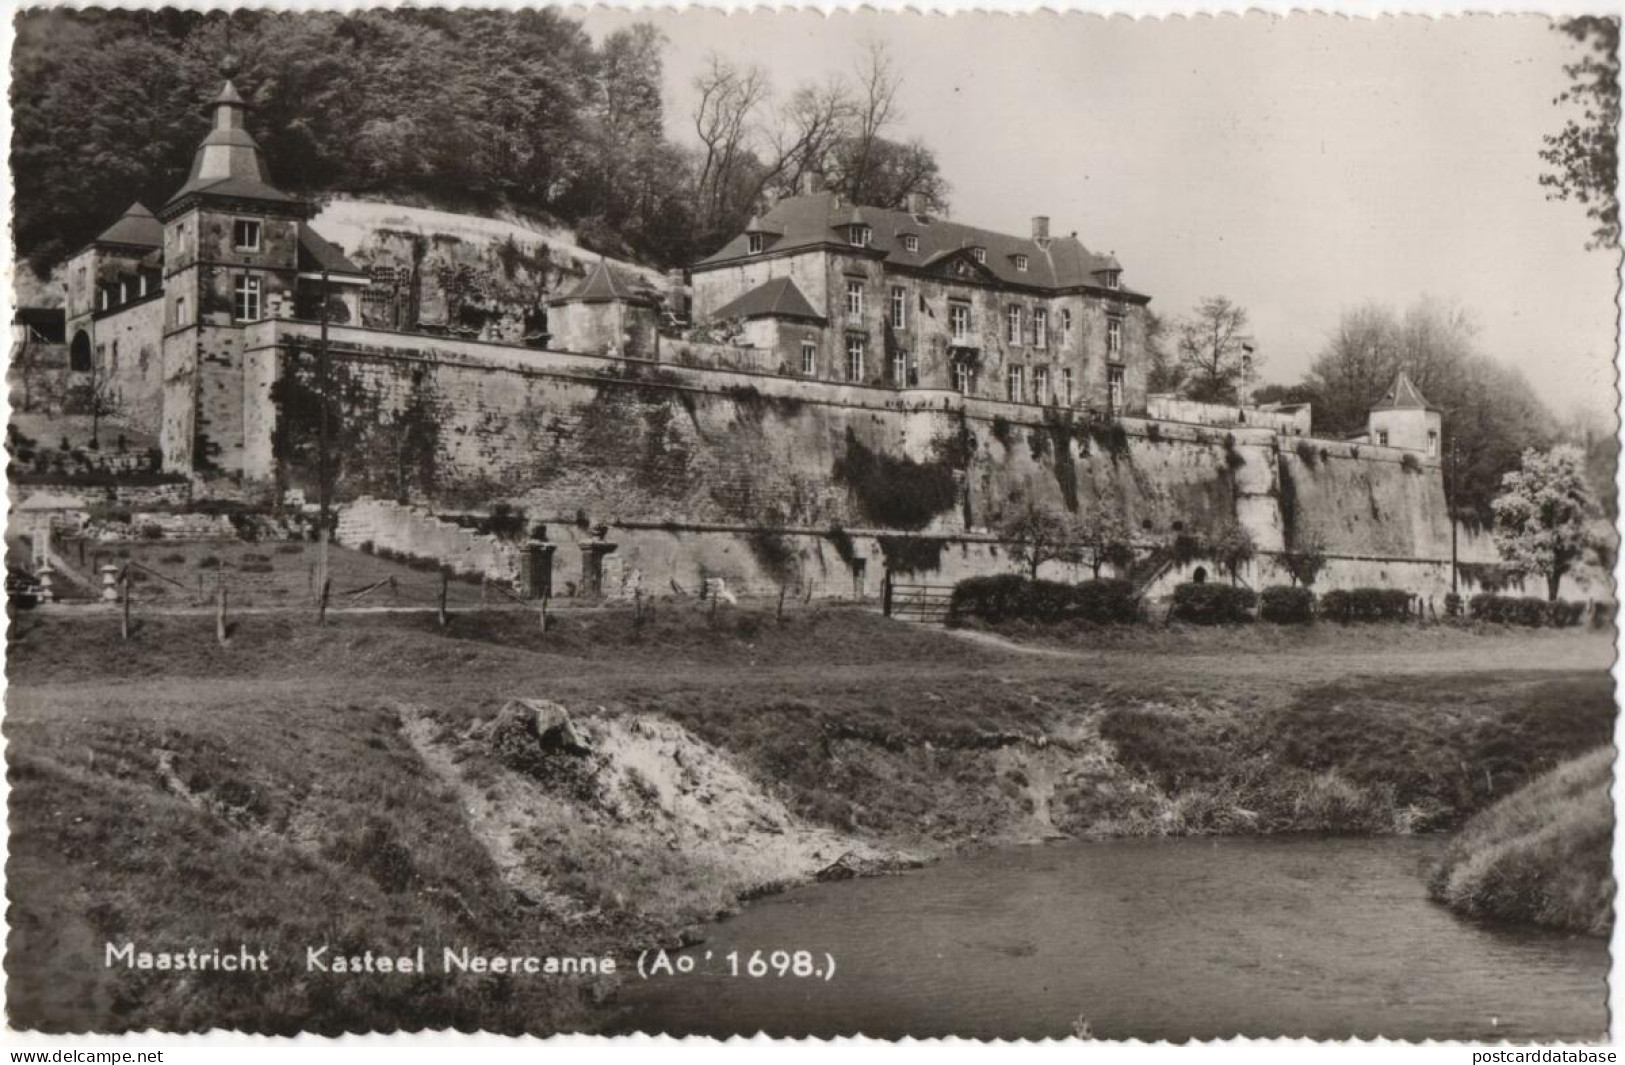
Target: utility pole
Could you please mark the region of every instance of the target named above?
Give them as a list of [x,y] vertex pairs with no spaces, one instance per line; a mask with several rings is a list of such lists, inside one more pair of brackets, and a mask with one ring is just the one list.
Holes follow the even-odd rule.
[[[319,513],[318,543],[320,587],[326,590],[328,579],[328,546],[330,519],[328,424],[329,416],[329,353],[328,349],[329,289],[329,272],[325,267],[321,273],[321,294],[320,329],[318,353],[319,431],[318,439],[319,477],[318,491]],[[325,598],[320,612],[325,615]]]
[[1450,442],[1448,506],[1451,529],[1451,567],[1452,595],[1458,595],[1458,562],[1456,497],[1457,487],[1457,445],[1455,436],[1453,431]]

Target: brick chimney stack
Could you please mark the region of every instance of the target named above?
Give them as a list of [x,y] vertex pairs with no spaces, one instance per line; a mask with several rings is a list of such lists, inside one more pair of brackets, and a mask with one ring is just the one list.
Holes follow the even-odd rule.
[[1034,216],[1031,223],[1033,240],[1041,245],[1047,244],[1050,238],[1050,220],[1048,216]]
[[800,180],[800,194],[806,196],[818,194],[823,191],[823,182],[822,175],[813,171],[807,171],[802,174]]
[[910,192],[907,196],[907,211],[911,216],[920,217],[926,215],[926,199],[923,193],[917,192]]

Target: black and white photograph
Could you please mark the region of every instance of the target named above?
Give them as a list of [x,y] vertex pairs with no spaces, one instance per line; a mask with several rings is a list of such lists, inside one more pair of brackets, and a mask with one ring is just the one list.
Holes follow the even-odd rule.
[[1619,405],[1619,11],[1433,17],[1297,12],[1124,18],[1107,8],[979,12],[522,5],[259,7],[30,5],[8,13],[11,338],[6,368],[5,1027],[21,1046],[61,1050],[203,1033],[251,1033],[282,1060],[346,1034],[823,1039],[1066,1040],[1076,1049],[1243,1038],[1535,1046],[1611,1042]]

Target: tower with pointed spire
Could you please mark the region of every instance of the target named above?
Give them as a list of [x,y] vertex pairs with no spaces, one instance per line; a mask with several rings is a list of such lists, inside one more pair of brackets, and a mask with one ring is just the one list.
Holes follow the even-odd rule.
[[1405,371],[1401,370],[1393,383],[1381,399],[1368,410],[1367,438],[1373,444],[1419,452],[1424,462],[1438,464],[1441,454],[1442,412],[1423,396]]

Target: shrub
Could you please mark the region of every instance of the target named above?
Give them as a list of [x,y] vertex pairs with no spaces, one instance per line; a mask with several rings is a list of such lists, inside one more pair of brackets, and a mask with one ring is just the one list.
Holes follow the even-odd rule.
[[269,573],[274,572],[274,568],[273,564],[268,562],[244,562],[238,566],[239,572],[246,573]]
[[221,568],[221,560],[216,556],[211,555],[200,559],[197,564],[199,569],[208,570],[215,570]]
[[1050,623],[1078,620],[1100,624],[1131,623],[1138,617],[1138,602],[1131,582],[1111,579],[1087,581],[1076,585],[1050,581],[1030,580],[1015,574],[966,579],[955,586],[949,609],[949,624],[959,624],[970,618],[993,623],[1010,620]]
[[1468,602],[1473,620],[1529,627],[1538,627],[1549,625],[1556,627],[1568,627],[1580,624],[1586,608],[1584,603],[1561,601],[1550,602],[1534,597],[1503,596],[1490,593],[1479,593]]
[[371,555],[375,553],[375,543],[371,540],[365,540],[358,547],[359,551],[365,554]]
[[275,550],[276,554],[289,555],[303,554],[304,549],[300,543],[286,543],[278,546]]
[[1320,616],[1346,624],[1352,622],[1403,621],[1409,617],[1412,595],[1403,589],[1366,588],[1325,592],[1320,601]]
[[164,535],[164,531],[161,525],[154,523],[146,523],[141,526],[140,531],[141,537],[146,540],[161,540]]
[[1420,463],[1415,454],[1408,452],[1401,456],[1400,464],[1403,469],[1408,472],[1419,472],[1420,468]]
[[1277,585],[1265,588],[1259,596],[1259,615],[1261,619],[1279,624],[1304,624],[1312,620],[1314,596],[1307,588]]
[[1447,594],[1445,598],[1446,613],[1448,617],[1455,618],[1462,617],[1464,610],[1464,599],[1458,594],[1453,592]]
[[185,563],[185,557],[178,553],[171,553],[160,558],[159,563],[167,565],[180,565]]
[[1250,612],[1256,604],[1257,595],[1250,589],[1224,584],[1186,582],[1175,587],[1173,602],[1173,616],[1180,620],[1196,624],[1223,624],[1248,622],[1252,620]]
[[1318,455],[1316,449],[1308,440],[1300,439],[1296,445],[1296,453],[1307,468],[1313,469],[1317,465]]

